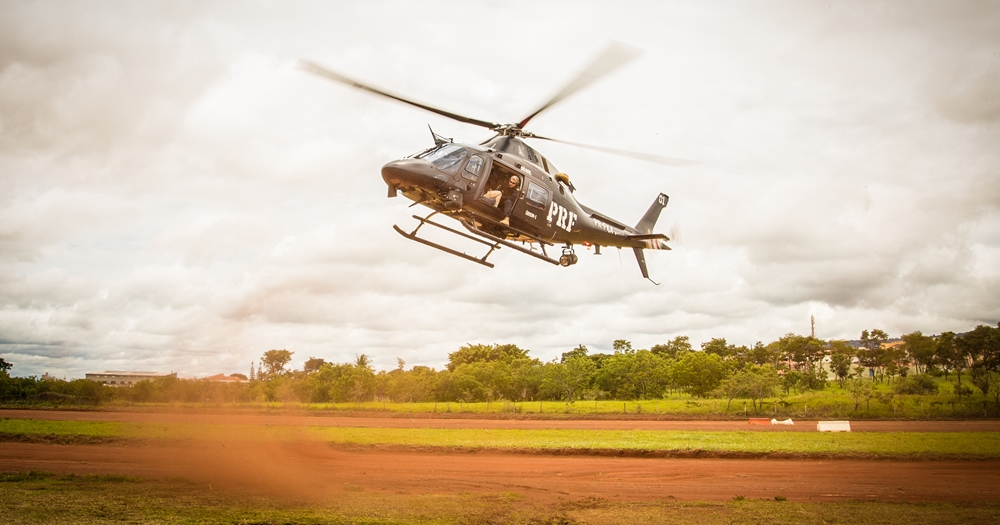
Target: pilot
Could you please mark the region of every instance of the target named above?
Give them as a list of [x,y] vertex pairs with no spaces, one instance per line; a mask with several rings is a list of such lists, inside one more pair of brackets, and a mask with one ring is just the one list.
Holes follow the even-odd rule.
[[504,225],[509,225],[509,217],[513,207],[518,197],[520,179],[516,176],[511,176],[506,186],[503,190],[501,199],[503,204],[504,217],[501,221]]

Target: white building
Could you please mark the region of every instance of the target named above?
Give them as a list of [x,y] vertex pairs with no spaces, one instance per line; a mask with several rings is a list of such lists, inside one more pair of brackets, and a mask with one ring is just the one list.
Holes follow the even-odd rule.
[[176,378],[177,374],[173,372],[167,373],[144,371],[105,371],[103,372],[86,374],[86,379],[111,386],[124,386],[134,384],[144,380],[153,380],[161,378],[172,377]]

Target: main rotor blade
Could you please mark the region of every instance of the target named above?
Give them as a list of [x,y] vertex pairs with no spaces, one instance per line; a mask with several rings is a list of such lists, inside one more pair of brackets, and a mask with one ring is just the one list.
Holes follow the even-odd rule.
[[517,126],[522,129],[530,120],[543,111],[602,77],[608,74],[636,56],[640,53],[639,49],[619,42],[611,42],[605,50],[559,92],[537,110],[522,120]]
[[699,162],[690,160],[656,155],[638,152],[572,142],[530,134],[528,137],[538,139],[551,141],[583,148],[652,162],[661,164],[677,166],[686,166],[696,164]]
[[299,67],[304,70],[323,77],[382,96],[438,114],[460,122],[471,124],[491,129],[499,127],[499,124],[493,123],[464,116],[439,109],[410,100],[401,97],[364,84],[307,61],[299,60]]

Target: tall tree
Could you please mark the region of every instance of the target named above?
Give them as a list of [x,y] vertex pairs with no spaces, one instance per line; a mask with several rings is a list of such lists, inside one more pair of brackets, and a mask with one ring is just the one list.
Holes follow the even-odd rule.
[[958,383],[961,384],[961,370],[964,366],[964,360],[955,345],[956,333],[948,331],[940,334],[936,341],[935,348],[935,363],[943,369],[945,373],[945,379],[947,380],[950,372],[955,371],[958,375]]
[[701,352],[692,352],[685,355],[675,362],[672,367],[672,374],[677,384],[694,396],[703,397],[719,386],[726,373],[726,365],[718,355]]
[[545,371],[541,386],[544,396],[567,401],[574,401],[580,398],[585,391],[590,388],[597,370],[595,363],[585,356],[577,356],[560,363],[549,363],[544,366]]
[[990,375],[998,371],[998,365],[1000,365],[1000,328],[994,328],[983,325],[979,325],[973,330],[958,337],[956,343],[959,353],[963,356],[972,376],[972,383],[982,391],[984,395],[988,395],[991,386]]
[[317,371],[326,363],[324,359],[311,357],[304,363],[303,371],[307,373],[312,373]]
[[528,359],[528,351],[520,348],[513,344],[495,344],[491,345],[479,344],[466,344],[456,351],[449,354],[449,361],[446,368],[450,371],[454,371],[458,366],[475,362],[501,361],[508,364],[520,359]]
[[631,342],[623,339],[619,339],[614,341],[613,342],[613,349],[616,354],[621,353],[629,353],[633,351]]
[[279,375],[285,373],[285,367],[292,359],[293,352],[283,349],[273,349],[265,352],[260,361],[260,370],[258,370],[258,375],[271,376]]
[[728,345],[726,339],[722,338],[714,338],[709,341],[701,344],[701,348],[703,352],[717,355],[724,360],[726,360],[733,356],[735,347],[732,345]]
[[934,338],[923,335],[919,330],[901,336],[904,342],[903,347],[915,364],[917,373],[926,373],[929,367],[933,365],[935,360],[935,352],[936,346]]
[[694,350],[689,340],[688,336],[678,336],[664,345],[654,345],[650,350],[652,353],[666,357],[670,359],[675,359],[679,356]]
[[564,363],[570,359],[578,357],[587,357],[589,350],[585,345],[581,344],[574,349],[568,352],[562,353],[561,356],[560,362]]
[[759,401],[772,395],[779,381],[777,372],[772,366],[768,365],[751,365],[735,373],[722,381],[719,388],[727,399],[727,411],[733,398],[741,398],[750,400],[756,413]]
[[830,350],[830,368],[842,388],[844,387],[844,381],[850,376],[852,363],[855,351],[853,347],[845,341],[834,340],[829,342]]
[[748,356],[749,362],[759,365],[770,365],[777,370],[780,357],[780,353],[770,345],[765,345],[758,340],[750,350]]
[[858,357],[861,365],[868,368],[874,382],[876,374],[881,381],[886,355],[884,345],[888,339],[888,335],[883,331],[879,329],[873,329],[872,331],[864,330],[861,335],[861,346]]

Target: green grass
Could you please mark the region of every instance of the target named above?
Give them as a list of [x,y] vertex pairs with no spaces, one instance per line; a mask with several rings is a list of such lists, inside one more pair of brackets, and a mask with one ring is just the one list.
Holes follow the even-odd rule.
[[145,523],[210,524],[388,524],[522,524],[603,525],[771,523],[800,524],[905,524],[1000,523],[1000,505],[993,503],[969,504],[918,504],[870,502],[820,503],[748,499],[728,502],[678,502],[668,496],[661,501],[630,502],[591,498],[569,498],[546,505],[512,492],[475,494],[412,494],[336,491],[323,501],[307,502],[261,494],[233,493],[182,480],[145,480],[99,476],[64,476],[42,473],[12,473],[0,478],[0,514],[4,523],[21,525],[57,523],[78,524]]
[[676,451],[680,452],[696,450],[727,453],[913,457],[953,456],[958,457],[1000,457],[1000,433],[831,433],[718,431],[534,430],[436,429],[324,427],[315,431],[327,442],[361,445],[398,445],[420,447],[454,447],[480,449],[573,450]]
[[126,424],[114,422],[93,422],[26,419],[5,419],[0,419],[0,432],[12,434],[31,434],[68,435],[94,437],[124,437],[127,426],[135,426],[135,424]]
[[805,432],[594,430],[556,429],[544,430],[391,428],[347,427],[308,427],[92,422],[25,420],[0,419],[0,435],[9,438],[53,435],[148,440],[318,440],[340,445],[433,448],[456,448],[539,452],[650,451],[656,453],[689,453],[693,451],[737,455],[758,455],[777,454],[825,456],[902,458],[927,457],[1000,457],[1000,432],[873,432],[833,433]]

